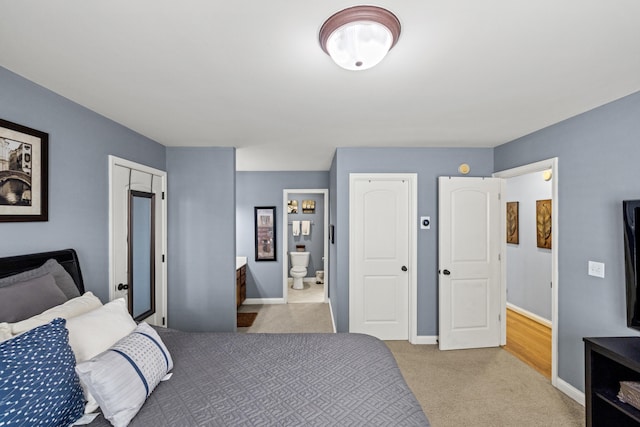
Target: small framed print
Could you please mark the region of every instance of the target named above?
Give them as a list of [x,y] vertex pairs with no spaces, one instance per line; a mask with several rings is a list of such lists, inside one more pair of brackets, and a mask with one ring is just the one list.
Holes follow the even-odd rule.
[[0,119],[0,222],[48,221],[48,134],[28,127]]
[[296,200],[288,200],[287,212],[290,214],[297,214],[298,212],[298,201]]
[[519,202],[506,202],[506,242],[512,244],[519,244]]
[[552,200],[548,199],[546,200],[536,200],[536,223],[537,247],[547,249],[552,249]]
[[274,205],[269,207],[255,207],[254,210],[255,232],[255,261],[277,261],[276,250],[276,229],[275,225],[276,215],[276,209]]
[[315,213],[315,200],[303,200],[302,203],[302,213],[305,214],[311,214]]

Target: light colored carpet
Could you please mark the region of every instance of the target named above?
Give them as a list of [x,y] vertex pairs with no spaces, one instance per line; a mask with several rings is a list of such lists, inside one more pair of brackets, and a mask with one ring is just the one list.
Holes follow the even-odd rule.
[[528,427],[551,426],[585,426],[585,412],[582,406],[553,387],[545,377],[503,349],[495,348],[449,351],[441,351],[434,345],[412,345],[405,341],[386,341],[387,345],[394,355],[407,382],[421,404],[433,427],[462,426]]
[[[439,351],[435,345],[412,345],[405,341],[386,341],[398,364],[405,379],[423,408],[433,427],[450,427],[473,426],[494,427],[585,426],[585,412],[582,406],[553,387],[546,378],[501,348],[478,349],[453,351]],[[332,326],[328,304],[288,304],[284,305],[260,305],[240,306],[241,310],[259,312],[256,320],[251,328],[238,328],[239,332],[259,333],[332,332]]]

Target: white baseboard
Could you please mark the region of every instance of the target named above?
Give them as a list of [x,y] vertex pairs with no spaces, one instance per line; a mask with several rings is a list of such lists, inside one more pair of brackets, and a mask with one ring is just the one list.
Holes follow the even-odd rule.
[[[316,283],[316,278],[314,277],[306,277],[304,278],[303,279],[303,283],[317,284]],[[290,285],[293,283],[293,279],[292,278],[288,278],[287,281],[288,285]]]
[[414,341],[410,343],[412,344],[419,345],[435,345],[437,344],[438,336],[416,336]]
[[570,384],[558,377],[557,380],[557,388],[562,392],[583,406],[585,406],[585,394]]
[[540,323],[549,328],[552,328],[553,326],[551,321],[540,316],[527,310],[513,304],[507,302],[506,306],[513,311],[531,319],[539,323]]
[[330,311],[331,320],[332,322],[333,332],[337,334],[337,330],[334,317],[333,314],[333,310],[331,305],[331,301],[329,298],[328,302]]
[[250,305],[260,305],[279,304],[283,304],[285,303],[284,298],[247,298],[243,303],[243,304]]

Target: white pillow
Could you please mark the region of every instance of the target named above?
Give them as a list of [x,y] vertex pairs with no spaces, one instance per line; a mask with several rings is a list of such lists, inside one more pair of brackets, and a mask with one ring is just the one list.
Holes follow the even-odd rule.
[[75,355],[77,363],[90,359],[108,349],[120,339],[131,333],[136,327],[136,323],[128,312],[125,299],[121,298],[112,301],[98,308],[67,320],[66,326],[69,331],[69,343]]
[[10,324],[6,322],[2,322],[1,324],[0,322],[0,342],[2,342],[12,338],[11,329]]
[[[128,312],[125,298],[121,298],[112,301],[98,308],[67,320],[66,326],[69,331],[69,343],[75,355],[77,364],[98,355],[108,349],[119,340],[133,331],[136,327],[136,323]],[[85,413],[91,413],[98,409],[98,404],[95,399],[88,391],[85,382],[81,382],[86,401]]]
[[85,313],[93,310],[103,305],[101,301],[90,292],[86,292],[84,295],[71,299],[60,305],[51,308],[39,314],[24,320],[10,324],[12,334],[17,335],[25,332],[39,326],[47,324],[56,318],[61,318],[68,319]]
[[105,418],[111,422],[115,427],[126,426],[138,412],[148,397],[162,379],[173,366],[173,361],[166,347],[156,332],[147,323],[140,323],[134,332],[117,342],[113,347],[90,360],[76,364],[76,371],[83,382],[99,404]]

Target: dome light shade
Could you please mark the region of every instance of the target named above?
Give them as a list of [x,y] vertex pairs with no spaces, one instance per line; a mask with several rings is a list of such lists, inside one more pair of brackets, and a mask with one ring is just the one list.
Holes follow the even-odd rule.
[[396,16],[387,10],[373,6],[355,6],[338,12],[330,17],[323,25],[320,31],[320,43],[323,50],[341,67],[348,70],[364,70],[372,67],[379,63],[396,43],[400,34],[400,23]]

